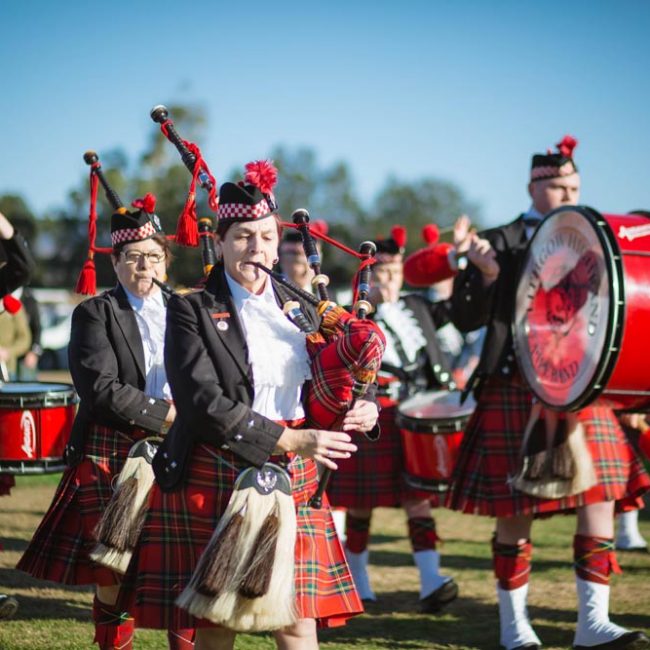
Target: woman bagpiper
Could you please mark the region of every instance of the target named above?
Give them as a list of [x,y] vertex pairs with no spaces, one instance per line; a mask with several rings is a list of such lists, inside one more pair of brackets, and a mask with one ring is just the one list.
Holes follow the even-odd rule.
[[[356,449],[346,431],[370,431],[378,418],[376,404],[363,400],[345,415],[342,433],[297,428],[304,415],[300,394],[311,373],[303,334],[284,316],[278,301],[283,302],[280,287],[251,263],[256,261],[270,268],[277,260],[279,224],[272,192],[276,171],[268,165],[260,164],[261,174],[247,174],[245,183],[226,183],[220,188],[217,232],[222,261],[213,268],[204,290],[169,301],[165,364],[179,415],[153,462],[157,480],[136,555],[128,572],[130,592],[136,597],[132,610],[141,627],[197,626],[196,649],[233,648],[236,631],[201,618],[196,619],[174,603],[188,587],[200,557],[217,526],[223,522],[236,479],[245,468],[263,466],[269,459],[284,467],[289,476],[297,529],[295,537],[295,623],[274,632],[279,648],[309,650],[318,647],[317,626],[336,626],[362,611],[333,523],[329,506],[314,510],[306,504],[317,486],[316,461],[334,470],[338,459],[349,457]],[[242,546],[234,554],[252,553],[250,561],[255,563],[257,550]],[[225,550],[227,533],[217,539],[217,552]]]
[[[123,467],[130,448],[137,440],[165,432],[176,416],[165,372],[163,352],[166,307],[164,298],[154,279],[164,281],[171,258],[169,245],[154,213],[155,199],[139,202],[140,209],[131,212],[121,207],[111,218],[112,263],[118,280],[116,287],[80,304],[73,313],[69,351],[70,371],[81,402],[65,454],[69,468],[65,471],[50,507],[17,566],[34,577],[70,585],[96,585],[93,613],[95,641],[101,649],[131,649],[134,628],[133,619],[116,605],[121,576],[92,562],[89,556],[96,544],[94,531],[112,495],[112,483]],[[169,631],[171,648],[192,648],[193,630]]]

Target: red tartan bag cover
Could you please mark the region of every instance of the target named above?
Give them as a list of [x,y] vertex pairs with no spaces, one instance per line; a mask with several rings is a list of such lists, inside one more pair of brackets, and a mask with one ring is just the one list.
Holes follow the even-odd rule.
[[309,385],[307,395],[308,425],[329,430],[338,428],[344,415],[350,408],[355,398],[361,396],[369,384],[375,381],[385,347],[385,336],[373,321],[357,318],[341,307],[327,301],[322,301],[317,308],[322,320],[318,332],[307,334],[307,349],[311,359],[312,380]]

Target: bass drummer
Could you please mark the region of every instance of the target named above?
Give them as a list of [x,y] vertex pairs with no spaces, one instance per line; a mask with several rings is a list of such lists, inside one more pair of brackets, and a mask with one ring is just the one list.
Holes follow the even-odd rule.
[[345,552],[358,592],[364,601],[376,601],[367,572],[369,535],[372,511],[376,507],[403,507],[408,517],[408,531],[414,558],[420,577],[420,609],[426,613],[435,613],[457,597],[458,588],[453,578],[439,574],[440,558],[437,548],[438,537],[431,508],[440,505],[438,494],[408,487],[403,477],[405,468],[399,429],[396,424],[397,408],[400,402],[420,391],[450,388],[451,376],[436,338],[435,330],[449,321],[449,300],[433,303],[418,294],[400,295],[403,284],[403,255],[406,242],[406,229],[395,225],[389,238],[376,240],[376,263],[372,268],[372,286],[369,298],[376,310],[372,316],[386,337],[386,347],[379,377],[379,391],[381,436],[378,441],[357,440],[359,452],[351,458],[341,461],[327,491],[333,507],[347,508]]
[[[631,632],[609,621],[609,574],[617,568],[614,551],[614,506],[638,507],[638,497],[650,488],[650,480],[631,449],[611,409],[596,404],[577,412],[577,420],[582,426],[595,474],[595,486],[577,493],[552,499],[530,496],[512,486],[519,468],[524,434],[531,413],[532,395],[517,371],[510,328],[520,268],[527,244],[541,218],[551,210],[579,202],[580,177],[572,155],[577,140],[566,135],[555,153],[533,155],[528,190],[533,202],[529,210],[507,225],[487,231],[482,241],[474,237],[468,253],[470,265],[456,277],[452,305],[452,320],[461,331],[471,331],[486,324],[488,328],[480,362],[468,385],[477,400],[477,408],[467,427],[452,480],[448,506],[461,512],[497,517],[492,547],[499,605],[501,644],[508,650],[541,648],[541,643],[527,616],[527,595],[532,553],[531,525],[535,516],[577,511],[577,527],[573,542],[578,604],[578,617],[573,648],[636,648],[650,646],[650,642],[642,632]],[[590,462],[582,455],[572,460]]]

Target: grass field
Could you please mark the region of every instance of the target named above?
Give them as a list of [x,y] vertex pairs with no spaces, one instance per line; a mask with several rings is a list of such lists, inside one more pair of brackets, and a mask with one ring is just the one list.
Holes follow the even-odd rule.
[[[343,628],[320,632],[321,647],[329,650],[444,649],[481,649],[498,648],[498,620],[489,550],[492,523],[489,519],[465,516],[446,511],[437,511],[438,530],[445,541],[442,551],[444,569],[455,577],[460,587],[460,598],[437,617],[417,614],[417,575],[412,563],[408,542],[404,535],[405,521],[402,511],[381,509],[376,512],[372,530],[371,579],[380,601]],[[0,649],[5,650],[47,650],[92,648],[93,629],[90,619],[91,591],[85,588],[61,588],[56,584],[39,582],[13,569],[51,499],[58,476],[19,478],[11,497],[0,499],[0,534],[5,550],[0,556],[0,590],[15,595],[21,602],[16,619],[0,622]],[[573,639],[576,599],[571,564],[574,517],[557,517],[534,525],[535,548],[530,596],[530,611],[536,630],[547,648],[569,648]],[[650,553],[618,554],[625,575],[614,578],[611,609],[615,620],[622,625],[650,633]],[[139,650],[166,648],[165,634],[157,631],[138,630],[134,647]],[[260,650],[276,647],[267,635],[239,635],[236,646],[238,650]],[[641,527],[646,538],[650,539],[650,514],[643,513]]]

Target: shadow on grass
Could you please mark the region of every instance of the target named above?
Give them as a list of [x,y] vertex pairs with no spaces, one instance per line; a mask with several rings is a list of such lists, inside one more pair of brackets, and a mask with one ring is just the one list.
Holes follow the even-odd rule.
[[71,619],[86,623],[90,623],[92,619],[92,607],[90,603],[79,602],[75,600],[67,600],[64,598],[53,598],[37,597],[20,594],[16,596],[19,603],[19,609],[15,617],[16,620],[28,620],[37,619],[42,620]]
[[[38,580],[23,572],[13,568],[0,568],[0,585],[13,589],[32,589],[36,590],[49,589],[55,590],[63,592],[77,593],[92,592],[92,586],[82,586],[64,585],[50,581]],[[47,598],[44,597],[40,602],[46,602]]]
[[[441,563],[445,569],[473,570],[492,571],[492,558],[489,550],[486,546],[484,557],[447,553],[444,549],[441,553]],[[413,561],[411,553],[395,551],[386,551],[371,549],[370,554],[370,564],[378,566],[403,567],[413,567]],[[551,571],[559,569],[571,570],[571,563],[567,561],[542,559],[533,558],[534,570],[537,575],[546,571]]]
[[379,601],[369,607],[366,614],[350,621],[345,628],[322,630],[319,635],[323,641],[337,642],[347,647],[363,648],[369,639],[373,639],[373,647],[410,650],[430,647],[434,643],[438,645],[460,645],[483,650],[498,647],[498,627],[495,622],[497,616],[496,607],[468,598],[456,601],[439,615],[418,614],[418,597],[411,592],[396,591],[382,593]]
[[22,552],[26,549],[29,541],[21,538],[11,537],[2,537],[1,541],[2,547],[5,551],[13,551]]

